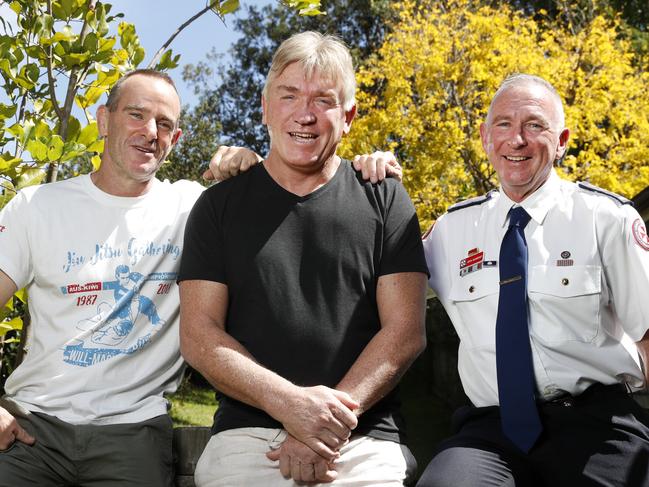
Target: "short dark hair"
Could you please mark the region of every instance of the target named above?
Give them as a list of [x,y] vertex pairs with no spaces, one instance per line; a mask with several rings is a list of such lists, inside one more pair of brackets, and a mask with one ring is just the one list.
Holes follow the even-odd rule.
[[180,99],[176,86],[172,78],[167,73],[153,69],[147,68],[136,69],[127,73],[118,80],[112,87],[109,92],[107,101],[106,101],[105,105],[110,112],[114,112],[117,108],[119,101],[120,91],[123,84],[128,78],[136,75],[140,75],[154,77],[163,80],[172,86]]

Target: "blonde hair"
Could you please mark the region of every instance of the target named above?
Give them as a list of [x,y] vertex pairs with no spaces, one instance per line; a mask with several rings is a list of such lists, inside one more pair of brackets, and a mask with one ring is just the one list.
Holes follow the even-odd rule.
[[311,78],[315,72],[329,80],[334,81],[341,89],[343,110],[349,111],[355,103],[356,82],[352,58],[348,49],[340,39],[331,35],[325,35],[312,31],[307,31],[292,36],[281,44],[274,55],[262,94],[266,98],[269,87],[276,77],[280,75],[288,65],[298,62],[301,66],[307,79]]

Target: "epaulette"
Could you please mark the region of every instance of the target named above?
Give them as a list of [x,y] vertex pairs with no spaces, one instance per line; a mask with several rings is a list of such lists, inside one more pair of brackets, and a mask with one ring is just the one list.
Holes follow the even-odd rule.
[[612,192],[606,190],[591,184],[587,182],[578,182],[577,184],[579,188],[591,192],[601,194],[607,196],[612,199],[623,205],[626,204],[634,205],[632,201],[622,196]]
[[473,206],[480,205],[491,199],[499,190],[492,190],[487,193],[483,195],[465,200],[452,205],[448,208],[447,212],[449,213],[463,209]]

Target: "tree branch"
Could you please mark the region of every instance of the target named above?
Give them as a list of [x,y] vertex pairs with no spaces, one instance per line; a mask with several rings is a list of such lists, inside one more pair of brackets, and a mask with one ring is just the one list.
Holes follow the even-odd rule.
[[[78,89],[79,67],[73,67],[70,72],[70,76],[64,104],[62,111],[62,116],[59,128],[59,134],[65,142],[67,139],[68,123],[75,97]],[[53,182],[57,180],[58,165],[55,163],[50,163],[47,174],[47,182]],[[89,26],[85,16],[80,34],[80,41],[82,44],[87,34]],[[89,10],[94,10],[98,0],[88,0]]]
[[[63,118],[63,112],[59,105],[56,95],[55,90],[55,83],[53,74],[52,70],[52,66],[53,48],[51,43],[48,50],[47,61],[48,89],[51,99],[53,107],[56,113],[60,120],[64,119]],[[51,0],[47,0],[47,13],[51,16],[52,9],[52,5]]]
[[[157,62],[163,53],[180,33],[183,30],[193,22],[204,14],[211,9],[218,3],[218,0],[213,0],[204,8],[198,12],[181,25],[167,40],[159,49],[154,56],[146,68],[154,68]],[[224,18],[221,15],[217,14],[221,21],[225,24]]]

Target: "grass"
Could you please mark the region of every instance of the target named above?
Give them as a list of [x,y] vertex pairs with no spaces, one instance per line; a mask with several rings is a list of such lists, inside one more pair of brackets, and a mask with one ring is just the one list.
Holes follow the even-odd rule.
[[176,393],[167,397],[171,404],[170,414],[175,426],[211,426],[214,413],[217,407],[217,403],[215,399],[213,390],[206,388],[200,388],[191,384],[187,381],[184,381]]

